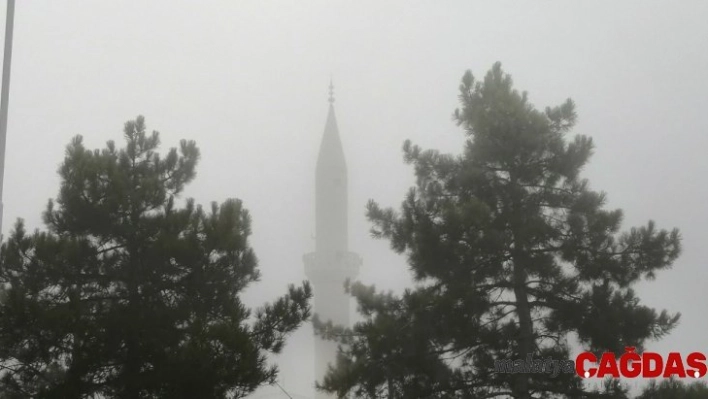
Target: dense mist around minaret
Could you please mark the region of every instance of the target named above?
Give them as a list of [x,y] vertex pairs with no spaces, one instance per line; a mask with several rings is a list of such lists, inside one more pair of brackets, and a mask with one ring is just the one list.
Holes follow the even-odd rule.
[[[636,288],[636,294],[648,307],[682,312],[681,322],[674,332],[643,349],[660,353],[688,353],[704,347],[708,318],[697,300],[708,281],[707,184],[708,113],[706,107],[708,56],[708,1],[691,1],[677,8],[673,3],[632,1],[609,4],[557,1],[552,4],[517,2],[513,8],[502,2],[422,2],[413,7],[403,1],[256,2],[219,0],[211,2],[137,1],[15,1],[4,178],[1,198],[2,234],[6,243],[21,217],[28,235],[46,230],[45,215],[49,198],[57,199],[62,177],[56,172],[66,157],[66,146],[77,135],[83,135],[87,149],[103,148],[108,140],[123,143],[123,123],[137,115],[145,115],[149,130],[159,130],[162,150],[180,146],[180,139],[195,140],[201,153],[195,179],[174,202],[180,206],[191,198],[208,213],[210,203],[238,197],[251,217],[249,244],[257,256],[260,280],[248,286],[240,297],[245,307],[256,310],[282,295],[289,285],[309,280],[313,289],[310,313],[345,325],[368,319],[356,310],[356,301],[343,294],[342,284],[348,275],[380,292],[399,296],[415,285],[408,250],[399,253],[388,240],[372,237],[366,204],[371,200],[385,209],[399,210],[410,189],[417,185],[414,165],[405,162],[401,148],[405,141],[450,157],[463,156],[470,135],[450,117],[460,105],[459,88],[464,71],[470,68],[481,82],[488,67],[499,60],[513,75],[514,86],[529,92],[528,103],[542,107],[572,98],[579,107],[575,134],[591,136],[596,147],[592,161],[582,172],[593,190],[607,193],[606,207],[623,210],[623,225],[644,225],[649,217],[659,225],[680,227],[684,251],[675,268]],[[314,398],[314,383],[334,354],[334,347],[313,337],[313,322],[305,322],[267,362],[278,367],[277,384],[261,387],[248,398]],[[332,74],[337,88],[329,103],[327,90]],[[7,21],[7,0],[0,2],[0,21]],[[44,339],[51,330],[34,336]]]
[[[306,274],[314,286],[314,313],[323,321],[331,321],[336,325],[349,326],[349,310],[350,298],[344,291],[344,282],[356,276],[361,262],[359,255],[348,251],[348,208],[347,173],[344,152],[337,125],[334,108],[333,88],[330,83],[329,109],[316,167],[315,196],[316,240],[315,251],[304,256]],[[315,338],[315,376],[319,381],[323,377],[329,364],[335,361],[337,348],[336,343]],[[330,395],[318,392],[315,398],[330,398]]]

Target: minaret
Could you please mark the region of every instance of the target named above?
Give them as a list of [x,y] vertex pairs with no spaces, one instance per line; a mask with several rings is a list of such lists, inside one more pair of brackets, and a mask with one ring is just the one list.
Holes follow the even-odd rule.
[[[334,105],[333,86],[330,81],[329,102],[329,109],[316,167],[316,244],[315,251],[304,256],[305,272],[313,287],[314,295],[314,312],[324,322],[330,320],[336,325],[349,326],[349,318],[350,296],[344,292],[344,282],[355,277],[362,262],[360,256],[348,251],[348,205],[347,172],[344,154],[335,116]],[[335,362],[337,346],[336,342],[326,341],[315,337],[315,377],[320,382],[327,371],[328,364]],[[315,398],[320,399],[333,397],[317,391]]]

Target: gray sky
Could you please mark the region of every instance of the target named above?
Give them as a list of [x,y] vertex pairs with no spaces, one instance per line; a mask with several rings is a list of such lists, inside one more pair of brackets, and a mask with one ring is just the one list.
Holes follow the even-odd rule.
[[[396,208],[414,181],[412,170],[402,163],[401,144],[407,138],[424,147],[459,153],[464,136],[451,120],[461,76],[469,68],[479,78],[498,60],[538,107],[558,104],[568,97],[575,99],[580,119],[575,132],[593,136],[597,151],[586,173],[594,189],[608,192],[610,206],[624,208],[626,228],[654,219],[661,228],[680,227],[686,249],[674,268],[639,289],[646,304],[684,313],[682,323],[671,336],[649,347],[660,352],[706,350],[705,286],[708,281],[706,236],[708,192],[704,182],[708,164],[704,156],[707,141],[708,2],[602,1],[473,2],[363,1],[37,1],[21,0],[17,3],[6,164],[4,234],[8,233],[17,217],[25,218],[30,228],[41,227],[41,212],[59,187],[56,171],[64,155],[64,147],[75,134],[82,134],[89,148],[102,147],[109,138],[121,143],[123,122],[143,113],[150,129],[160,130],[165,150],[183,138],[196,140],[203,154],[196,181],[184,193],[203,204],[231,197],[242,198],[254,219],[253,244],[260,259],[263,281],[248,292],[249,303],[257,305],[282,293],[286,284],[304,279],[302,255],[314,249],[314,166],[327,111],[327,87],[330,75],[334,77],[337,117],[349,168],[350,194],[350,248],[364,256],[361,280],[398,291],[409,281],[405,260],[389,251],[387,243],[370,239],[363,209],[369,197]],[[311,328],[303,328],[282,355],[282,384],[290,391],[308,395],[312,379]]]

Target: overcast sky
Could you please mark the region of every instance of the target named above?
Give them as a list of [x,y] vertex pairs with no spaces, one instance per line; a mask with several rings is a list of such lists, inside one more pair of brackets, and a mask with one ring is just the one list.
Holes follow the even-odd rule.
[[[19,0],[16,9],[4,196],[4,235],[21,216],[30,228],[41,227],[41,211],[58,190],[57,170],[69,140],[80,133],[89,148],[103,147],[110,138],[122,143],[122,123],[142,113],[150,129],[160,131],[165,150],[184,138],[196,140],[203,154],[196,181],[184,192],[203,204],[232,197],[242,198],[253,217],[253,245],[260,259],[263,281],[248,292],[249,304],[258,305],[281,294],[288,283],[304,280],[302,255],[314,249],[314,168],[327,110],[327,85],[334,78],[337,116],[349,170],[350,210],[350,248],[364,257],[361,279],[385,289],[400,290],[409,279],[404,259],[390,251],[387,243],[370,239],[364,213],[368,198],[397,208],[414,179],[412,169],[402,163],[401,144],[407,138],[424,147],[459,153],[465,136],[450,118],[457,105],[458,84],[466,68],[481,78],[497,60],[538,107],[557,105],[570,96],[577,104],[579,120],[575,133],[591,135],[597,151],[585,174],[594,189],[608,192],[610,206],[625,209],[625,228],[655,220],[661,228],[681,228],[685,250],[673,270],[660,273],[657,280],[639,287],[645,304],[684,313],[681,324],[666,340],[648,346],[658,351],[706,351],[706,313],[708,194],[705,181],[708,122],[708,2],[592,1],[481,2],[363,1],[97,1]],[[281,384],[293,393],[311,394],[312,330],[304,327],[284,350]]]

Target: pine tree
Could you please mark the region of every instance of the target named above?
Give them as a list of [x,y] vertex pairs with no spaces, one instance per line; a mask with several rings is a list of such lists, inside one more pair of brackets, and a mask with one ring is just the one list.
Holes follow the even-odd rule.
[[240,200],[232,199],[203,210],[190,199],[181,207],[178,196],[194,176],[200,152],[193,141],[182,141],[179,150],[172,148],[164,158],[158,153],[159,133],[147,134],[143,116],[125,124],[126,147],[119,150],[111,140],[103,150],[87,151],[79,135],[68,145],[65,159],[60,169],[61,185],[57,201],[50,201],[44,214],[47,231],[27,233],[21,219],[0,252],[0,283],[7,288],[0,310],[0,357],[4,371],[0,384],[5,397],[72,398],[206,398],[243,397],[263,384],[273,382],[278,370],[266,361],[267,353],[280,351],[287,336],[309,317],[310,285],[291,286],[285,295],[253,312],[242,303],[239,294],[259,277],[256,257],[248,242],[252,220]]
[[[348,330],[320,323],[319,333],[343,344],[339,358],[320,386],[327,391],[367,398],[494,398],[583,397],[586,393],[581,380],[570,372],[553,378],[543,374],[495,374],[495,359],[570,359],[571,333],[584,348],[596,352],[612,351],[619,355],[630,345],[641,351],[647,340],[660,338],[670,332],[680,317],[642,306],[631,285],[671,266],[680,253],[680,232],[659,230],[653,222],[621,234],[622,211],[604,209],[606,194],[591,190],[588,181],[579,177],[593,150],[592,139],[581,135],[568,136],[577,119],[573,101],[540,112],[529,102],[527,94],[514,91],[511,78],[497,63],[479,83],[468,70],[460,86],[460,108],[453,115],[468,137],[462,155],[456,156],[419,148],[407,141],[403,148],[406,162],[414,166],[417,183],[407,194],[399,212],[370,201],[368,211],[374,237],[390,240],[393,250],[406,255],[416,284],[398,297],[357,283],[349,287],[365,320]],[[621,386],[605,388],[606,397],[623,397]]]
[[675,379],[667,379],[658,383],[654,380],[650,381],[649,385],[645,387],[637,399],[708,399],[708,386],[705,382],[700,381],[689,383],[684,383]]

